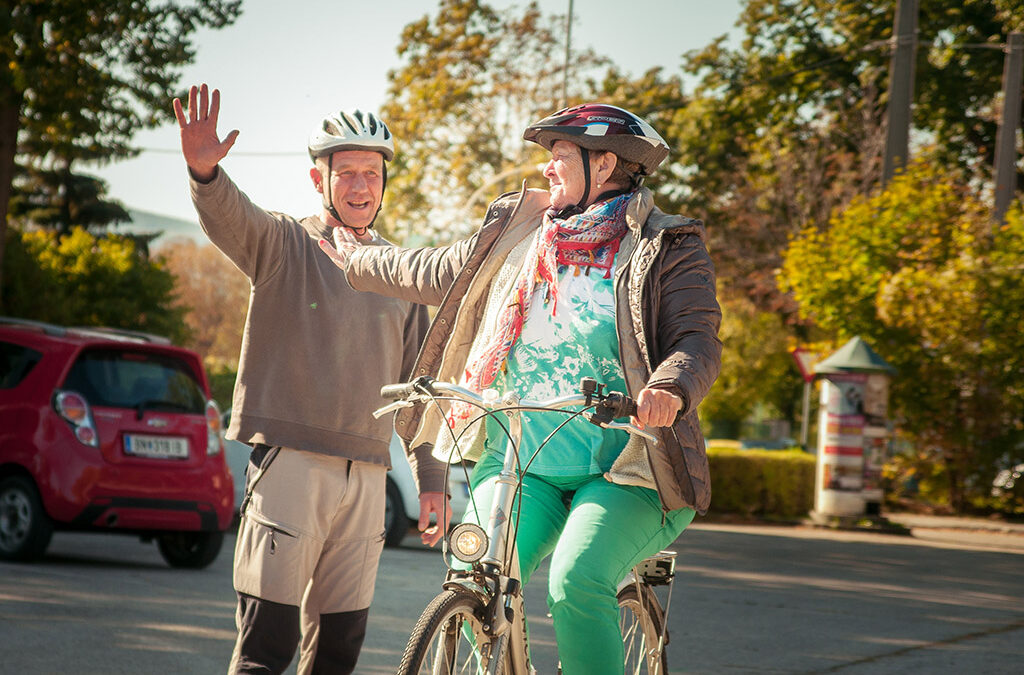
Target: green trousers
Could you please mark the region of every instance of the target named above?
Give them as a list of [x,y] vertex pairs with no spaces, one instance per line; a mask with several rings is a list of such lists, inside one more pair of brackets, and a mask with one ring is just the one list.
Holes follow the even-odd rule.
[[[692,521],[696,512],[687,508],[663,514],[656,492],[647,488],[613,484],[600,475],[575,478],[528,476],[523,481],[521,514],[516,540],[524,585],[546,556],[551,556],[547,601],[553,620],[563,675],[622,675],[624,656],[616,595],[618,584],[639,561],[668,547]],[[472,474],[473,499],[464,520],[485,526],[500,465],[500,458],[485,457]]]

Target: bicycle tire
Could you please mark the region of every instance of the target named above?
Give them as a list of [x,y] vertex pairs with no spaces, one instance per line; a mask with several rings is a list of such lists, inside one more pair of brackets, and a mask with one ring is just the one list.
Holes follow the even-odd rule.
[[664,675],[668,674],[666,646],[668,642],[668,635],[666,630],[664,643],[659,647],[659,642],[664,624],[664,613],[659,601],[649,586],[641,585],[639,594],[635,584],[630,584],[620,590],[617,596],[620,612],[620,626],[623,636],[626,675]]
[[[449,675],[476,673],[483,671],[487,666],[494,644],[491,639],[484,633],[481,620],[485,607],[478,597],[456,590],[447,590],[436,596],[425,608],[411,634],[396,675],[435,675],[442,673]],[[496,672],[503,672],[500,667]]]

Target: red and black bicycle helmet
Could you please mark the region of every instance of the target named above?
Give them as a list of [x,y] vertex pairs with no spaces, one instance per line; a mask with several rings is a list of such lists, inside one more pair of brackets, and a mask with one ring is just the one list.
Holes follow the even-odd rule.
[[525,140],[537,143],[549,150],[556,140],[566,140],[588,150],[610,151],[625,160],[640,164],[644,176],[652,174],[669,153],[668,144],[649,124],[627,110],[606,104],[588,103],[563,109],[527,127],[523,136]]

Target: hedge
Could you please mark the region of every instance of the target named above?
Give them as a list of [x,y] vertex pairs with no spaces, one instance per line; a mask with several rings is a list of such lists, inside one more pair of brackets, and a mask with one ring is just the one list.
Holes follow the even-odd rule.
[[789,519],[804,517],[813,507],[816,457],[799,450],[772,451],[764,450],[740,450],[712,446],[708,450],[712,488],[710,514],[737,514],[749,516]]

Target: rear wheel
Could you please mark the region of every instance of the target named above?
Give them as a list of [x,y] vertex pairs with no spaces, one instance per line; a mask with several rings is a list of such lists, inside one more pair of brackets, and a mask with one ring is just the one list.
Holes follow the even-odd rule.
[[23,476],[13,476],[0,480],[0,560],[29,561],[37,559],[43,555],[51,539],[53,531],[53,523],[45,512],[37,490],[32,480]]
[[[664,623],[663,609],[650,587],[645,585],[640,586],[640,594],[635,584],[630,584],[617,593],[620,612],[620,628],[622,632],[625,655],[625,675],[664,675],[668,674],[665,644],[659,644]],[[667,643],[668,637],[666,632],[664,642]]]
[[[485,607],[479,599],[464,592],[449,590],[437,595],[423,612],[411,635],[401,662],[397,675],[414,675],[444,673],[453,675],[483,672],[486,667],[495,645],[484,633],[481,621]],[[500,667],[496,673],[505,672]]]
[[159,535],[157,539],[157,546],[165,561],[173,567],[199,569],[209,566],[217,557],[223,544],[224,532],[204,532],[186,531],[184,532],[173,532]]

